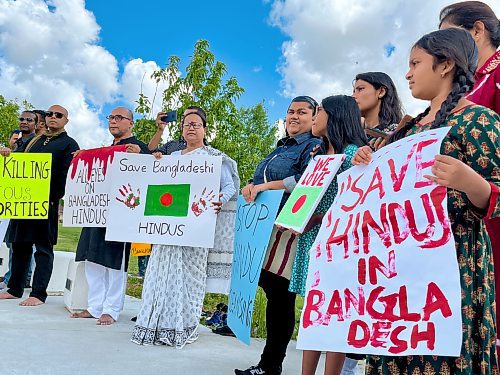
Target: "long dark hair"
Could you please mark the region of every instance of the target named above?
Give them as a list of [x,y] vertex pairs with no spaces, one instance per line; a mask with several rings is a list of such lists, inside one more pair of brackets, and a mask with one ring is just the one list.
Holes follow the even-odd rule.
[[327,150],[330,143],[337,154],[341,153],[348,144],[354,144],[360,147],[368,144],[364,130],[361,121],[361,114],[358,105],[353,97],[344,95],[337,95],[324,98],[321,103],[323,110],[328,114],[327,129],[328,137],[322,137]]
[[401,120],[403,116],[402,104],[393,81],[386,73],[380,72],[368,72],[364,73],[356,74],[355,81],[360,80],[366,81],[370,84],[377,90],[381,88],[385,88],[386,93],[381,99],[381,104],[378,116],[379,120],[379,124],[385,126],[393,124],[398,124]]
[[[419,40],[415,44],[412,48],[419,48],[434,57],[433,70],[438,64],[448,61],[455,63],[453,75],[453,83],[451,91],[437,113],[433,122],[430,128],[437,128],[443,125],[451,112],[455,107],[460,99],[474,86],[474,73],[477,67],[478,55],[477,47],[470,33],[465,30],[457,28],[449,28],[451,29],[438,30],[425,35]],[[392,136],[390,142],[403,138],[410,129],[430,112],[430,106],[425,111],[407,123]]]
[[500,22],[499,20],[491,8],[485,3],[478,1],[464,1],[466,2],[455,3],[447,6],[441,10],[439,17],[440,22],[439,26],[441,27],[442,23],[446,22],[470,31],[474,26],[474,22],[481,21],[488,32],[490,43],[496,49],[500,44]]

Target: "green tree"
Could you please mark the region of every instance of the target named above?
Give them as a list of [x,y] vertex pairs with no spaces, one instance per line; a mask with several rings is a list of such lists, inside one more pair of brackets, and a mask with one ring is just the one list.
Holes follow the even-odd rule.
[[15,100],[7,100],[0,94],[0,145],[8,146],[10,135],[13,130],[18,128],[18,121],[19,113],[22,105],[22,109],[31,109],[33,108],[31,104],[25,100],[20,104]]
[[[198,105],[207,112],[207,138],[212,146],[226,153],[237,162],[242,183],[252,176],[257,163],[272,150],[275,142],[275,128],[269,124],[264,104],[260,103],[250,108],[237,108],[236,101],[240,98],[244,91],[233,75],[226,79],[227,69],[225,64],[216,60],[214,55],[209,49],[209,43],[205,40],[200,40],[195,43],[193,55],[183,74],[180,69],[181,59],[176,56],[170,56],[168,66],[153,73],[152,76],[158,85],[162,81],[168,86],[162,94],[162,107],[164,111],[178,110],[178,122],[184,110],[191,105]],[[138,98],[136,111],[144,115],[144,119],[137,120],[134,129],[134,134],[140,139],[147,143],[156,131],[155,118],[156,114],[152,113],[152,103],[148,97],[141,93]],[[171,137],[179,137],[179,127],[175,126],[166,128]]]
[[256,166],[265,156],[269,154],[274,147],[276,142],[276,127],[270,125],[263,102],[249,108],[243,108],[238,109],[235,120],[224,133],[217,131],[218,135],[211,143],[214,147],[223,151],[233,158],[237,162],[240,177],[243,185],[253,176]]

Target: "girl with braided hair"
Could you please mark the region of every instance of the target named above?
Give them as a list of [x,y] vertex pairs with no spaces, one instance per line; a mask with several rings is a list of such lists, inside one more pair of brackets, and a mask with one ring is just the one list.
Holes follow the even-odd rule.
[[[493,264],[491,247],[484,228],[483,218],[500,217],[499,191],[500,181],[500,117],[494,112],[486,108],[472,103],[464,97],[474,83],[473,76],[477,63],[477,49],[473,39],[467,31],[457,28],[434,31],[422,37],[412,48],[409,61],[409,70],[406,76],[412,95],[416,98],[430,101],[430,105],[424,112],[408,123],[393,135],[389,142],[423,131],[445,126],[451,127],[441,146],[441,155],[436,156],[431,175],[426,177],[448,188],[448,211],[456,246],[459,269],[461,278],[463,340],[460,357],[418,356],[396,357],[368,356],[366,374],[452,374],[473,375],[499,374],[495,344],[495,300]],[[371,148],[361,147],[354,158],[353,164],[368,164],[371,160]]]
[[[439,16],[440,28],[460,27],[470,32],[478,48],[479,56],[478,68],[475,73],[476,83],[467,98],[474,103],[482,105],[500,113],[500,48],[500,22],[491,8],[487,5],[479,1],[467,1],[449,5],[442,9]],[[495,290],[500,291],[500,218],[484,221],[490,238],[495,266]],[[500,293],[496,293],[496,305],[500,307]],[[497,339],[497,353],[500,357],[500,340]]]

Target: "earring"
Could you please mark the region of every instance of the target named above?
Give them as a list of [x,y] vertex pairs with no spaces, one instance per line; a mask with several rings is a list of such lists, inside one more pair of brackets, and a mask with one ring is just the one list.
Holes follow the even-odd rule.
[[441,78],[444,78],[445,74],[446,73],[441,73]]

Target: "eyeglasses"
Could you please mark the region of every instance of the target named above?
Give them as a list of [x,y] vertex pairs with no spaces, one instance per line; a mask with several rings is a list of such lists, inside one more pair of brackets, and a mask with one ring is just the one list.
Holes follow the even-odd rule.
[[66,116],[63,113],[54,111],[47,111],[46,113],[46,117],[52,118],[50,117],[56,117],[57,119],[61,119]]
[[119,122],[123,120],[124,119],[131,120],[131,119],[121,115],[109,115],[105,118],[109,121],[113,121]]
[[23,117],[19,117],[19,122],[28,122],[28,123],[36,121],[34,120],[36,119],[29,117],[25,118]]
[[187,123],[182,125],[184,129],[189,129],[191,126],[194,129],[199,129],[204,125],[201,123],[196,123],[190,122],[192,123]]

